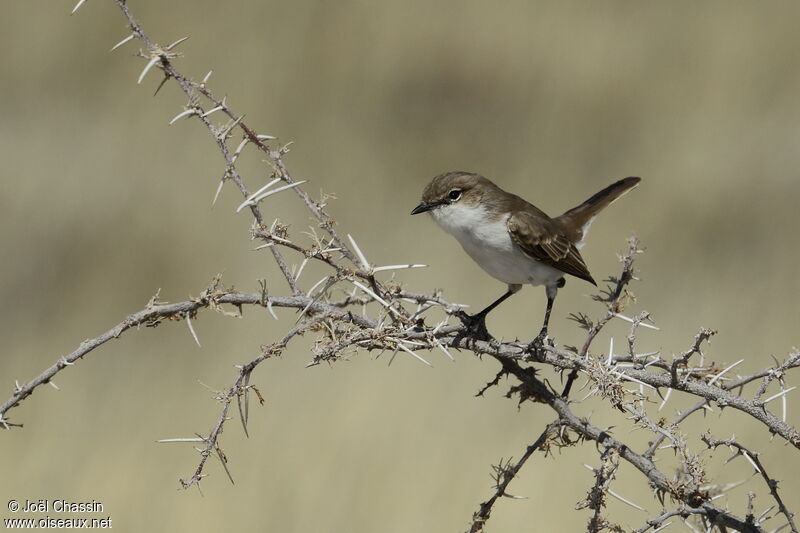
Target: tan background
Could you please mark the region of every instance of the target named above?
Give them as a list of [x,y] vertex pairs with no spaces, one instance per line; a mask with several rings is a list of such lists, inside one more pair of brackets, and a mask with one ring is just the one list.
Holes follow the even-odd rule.
[[[416,290],[443,288],[451,298],[479,308],[504,289],[467,260],[457,245],[425,218],[408,216],[428,178],[447,169],[475,169],[555,215],[621,176],[640,175],[645,181],[596,221],[584,254],[597,279],[618,271],[615,254],[634,230],[648,248],[635,291],[663,331],[642,334],[642,348],[661,348],[666,356],[686,348],[700,325],[719,329],[708,356],[727,364],[745,357],[742,372],[766,365],[798,344],[798,239],[800,184],[800,38],[797,31],[799,4],[740,2],[550,2],[268,2],[130,1],[147,32],[163,44],[191,34],[177,67],[198,78],[214,68],[211,86],[261,130],[296,142],[287,161],[295,176],[340,197],[329,209],[375,263],[427,262],[431,268],[401,275]],[[9,414],[26,428],[2,434],[1,498],[101,500],[117,531],[234,530],[362,532],[460,531],[490,490],[490,463],[519,454],[552,416],[543,406],[526,405],[519,410],[496,389],[484,400],[472,396],[495,372],[497,364],[462,352],[454,364],[433,353],[433,370],[401,356],[392,365],[365,352],[345,363],[306,370],[309,338],[295,343],[282,359],[266,362],[253,377],[268,403],[252,413],[250,440],[233,421],[221,438],[237,483],[231,487],[217,463],[210,463],[203,496],[174,490],[195,468],[197,457],[188,445],[156,445],[155,439],[206,433],[219,413],[211,391],[230,386],[237,363],[248,361],[295,320],[286,310],[278,323],[253,309],[240,321],[205,312],[195,325],[204,347],[197,349],[183,323],[128,333],[57,377],[61,392],[45,386]],[[267,277],[276,292],[284,289],[267,256],[250,252],[247,214],[233,214],[240,197],[228,187],[214,210],[209,205],[223,166],[205,131],[192,121],[166,126],[185,101],[171,85],[153,99],[157,74],[135,85],[143,63],[131,43],[111,55],[107,50],[126,34],[123,20],[110,1],[91,0],[71,18],[72,2],[31,0],[5,4],[0,22],[0,145],[3,173],[0,198],[0,336],[3,340],[0,376],[4,399],[13,387],[142,306],[160,286],[163,300],[177,301],[198,294],[216,272],[240,289],[256,290],[256,278]],[[490,531],[580,531],[589,515],[572,509],[592,483],[581,463],[597,464],[593,445],[533,458],[511,490],[530,499],[497,504]],[[800,502],[800,459],[779,440],[770,443],[746,417],[717,410],[693,425],[762,449],[789,502]],[[494,314],[489,326],[498,336],[530,338],[539,328],[544,291],[528,288]],[[565,316],[573,310],[599,315],[587,284],[571,279],[557,302],[551,331],[561,343],[576,343],[582,334]],[[641,477],[624,465],[615,489],[648,509],[645,514],[611,501],[611,517],[632,528],[659,511]],[[617,424],[619,437],[641,443],[647,438],[596,404],[576,407],[599,424]],[[309,222],[302,216],[291,219],[288,195],[263,210],[290,219],[298,232]],[[250,184],[262,183],[268,170],[255,155],[242,163]],[[722,482],[749,478],[749,469],[737,461],[724,468]],[[628,328],[619,324],[601,336],[596,350],[603,351],[614,334],[620,347]],[[790,399],[790,422],[800,423],[796,392]],[[739,509],[748,488],[738,488],[730,498]],[[720,473],[721,452],[708,461]]]

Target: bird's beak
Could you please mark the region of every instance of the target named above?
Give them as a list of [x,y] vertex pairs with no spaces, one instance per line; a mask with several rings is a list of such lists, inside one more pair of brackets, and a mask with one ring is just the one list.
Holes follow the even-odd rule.
[[429,211],[440,204],[435,202],[430,203],[423,201],[416,207],[412,210],[411,215],[414,215]]

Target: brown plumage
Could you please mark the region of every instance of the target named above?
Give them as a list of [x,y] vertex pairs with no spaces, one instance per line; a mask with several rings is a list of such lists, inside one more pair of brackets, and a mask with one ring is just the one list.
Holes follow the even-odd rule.
[[421,203],[411,213],[429,212],[441,227],[456,238],[470,257],[492,276],[508,285],[508,291],[485,309],[469,318],[467,324],[473,332],[486,336],[484,318],[491,310],[520,289],[523,284],[545,285],[548,299],[543,326],[538,339],[545,338],[550,314],[558,288],[564,285],[564,273],[596,284],[579,252],[588,228],[598,213],[640,182],[640,178],[631,177],[620,180],[600,191],[581,204],[559,216],[553,218],[520,197],[505,191],[486,178],[474,173],[456,171],[444,173],[434,178],[424,189]]
[[525,205],[514,210],[508,222],[508,228],[514,242],[528,255],[555,268],[596,285],[576,245],[583,240],[587,227],[598,213],[640,182],[639,177],[629,177],[618,181],[597,193],[578,206],[555,218],[551,218],[534,206],[522,200]]
[[521,209],[513,212],[506,225],[513,241],[529,256],[539,261],[554,267],[563,272],[585,280],[596,285],[587,267],[576,246],[569,238],[569,232],[558,219],[553,219],[543,214],[534,213],[529,209]]
[[462,202],[475,205],[481,203],[487,207],[487,211],[501,213],[511,213],[507,223],[507,228],[512,239],[523,252],[532,258],[571,275],[596,285],[576,245],[582,241],[589,224],[599,212],[638,184],[642,180],[637,177],[630,177],[617,181],[592,196],[578,206],[553,219],[535,206],[518,196],[503,190],[487,178],[475,173],[460,171],[452,171],[436,176],[424,189],[422,197],[423,203],[433,205],[445,198],[449,191],[456,189],[462,191]]

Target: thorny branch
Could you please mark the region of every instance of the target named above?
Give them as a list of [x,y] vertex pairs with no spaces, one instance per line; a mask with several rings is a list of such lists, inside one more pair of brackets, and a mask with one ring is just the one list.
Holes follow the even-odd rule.
[[541,449],[547,444],[551,437],[551,433],[561,425],[557,421],[548,425],[537,439],[532,444],[527,447],[525,452],[517,462],[512,465],[510,459],[504,464],[502,460],[494,467],[495,473],[495,493],[486,501],[481,504],[479,510],[473,515],[472,524],[468,533],[477,533],[483,531],[483,526],[489,518],[493,507],[496,501],[503,496],[509,496],[506,491],[508,486],[534,452]]
[[[741,361],[722,367],[706,363],[703,347],[714,331],[701,329],[690,348],[668,361],[659,353],[636,353],[636,339],[642,328],[654,329],[645,310],[630,318],[622,313],[635,299],[628,286],[637,279],[633,261],[642,251],[636,238],[630,238],[628,250],[619,258],[623,269],[595,299],[606,307],[603,315],[595,320],[580,312],[571,316],[587,333],[580,348],[560,347],[551,343],[532,353],[527,344],[470,338],[459,320],[450,320],[463,306],[448,301],[438,293],[426,294],[407,290],[394,281],[382,281],[379,273],[423,266],[414,264],[373,266],[350,234],[343,238],[325,209],[328,198],[312,199],[290,173],[283,160],[289,147],[272,148],[273,136],[261,134],[208,88],[209,72],[199,83],[176,69],[177,50],[185,37],[163,47],[145,34],[124,0],[114,0],[132,32],[111,50],[137,40],[143,45],[138,55],[145,60],[139,83],[154,69],[163,75],[159,88],[172,79],[188,99],[184,108],[171,121],[196,118],[208,132],[223,158],[224,166],[216,196],[230,180],[245,199],[237,211],[248,208],[254,220],[250,237],[272,254],[291,295],[269,295],[264,281],[259,292],[247,293],[226,289],[217,277],[197,298],[170,304],[153,297],[147,306],[100,335],[86,341],[27,383],[17,383],[11,396],[0,407],[0,427],[20,427],[7,414],[41,386],[97,348],[133,328],[152,327],[168,321],[186,321],[192,336],[197,339],[191,320],[206,309],[238,316],[245,305],[261,307],[276,319],[275,307],[295,309],[298,319],[278,341],[262,346],[261,353],[240,368],[231,386],[215,395],[223,408],[208,434],[162,441],[200,443],[200,461],[191,476],[180,481],[183,487],[201,484],[208,458],[215,453],[233,482],[219,441],[234,400],[246,434],[252,394],[263,402],[262,392],[250,383],[254,370],[264,361],[282,353],[291,340],[310,332],[316,335],[309,365],[339,361],[359,351],[401,352],[429,365],[420,352],[438,350],[452,359],[451,348],[489,355],[500,364],[500,372],[478,394],[500,385],[503,375],[514,379],[507,396],[548,406],[557,417],[526,450],[518,462],[502,461],[495,467],[494,493],[474,514],[468,531],[481,532],[497,501],[508,495],[507,488],[538,449],[547,453],[551,446],[572,446],[588,440],[596,443],[600,458],[592,488],[578,507],[592,510],[587,531],[622,530],[601,515],[608,495],[640,508],[610,489],[611,481],[625,462],[642,474],[662,506],[668,498],[677,504],[639,527],[639,532],[664,530],[677,518],[696,530],[687,520],[692,519],[706,530],[760,532],[769,510],[756,517],[752,511],[752,498],[744,517],[712,503],[703,463],[679,427],[692,414],[717,406],[737,409],[762,425],[768,431],[800,449],[800,433],[787,422],[787,373],[800,365],[800,350],[796,350],[784,361],[747,376],[734,375],[732,371]],[[599,396],[655,438],[641,453],[574,411],[590,396]],[[290,234],[287,226],[278,220],[267,222],[258,205],[269,197],[284,192],[294,193],[316,222],[304,239]],[[708,447],[730,446],[754,464],[791,532],[798,533],[792,514],[777,491],[777,480],[767,475],[757,455],[733,440],[719,441],[703,436]],[[265,183],[251,193],[237,167],[237,159],[248,147],[262,152],[272,170]],[[598,354],[593,344],[605,326],[615,319],[631,323],[625,354],[614,354],[613,342],[606,355]],[[652,419],[647,406],[657,403],[662,410],[675,390],[699,400],[671,421]],[[533,364],[568,373],[563,391],[557,393],[538,375]],[[672,449],[681,465],[671,477],[658,468],[657,455],[660,449]],[[300,278],[308,261],[318,262],[330,272],[312,285]],[[572,398],[572,389],[583,376],[588,393],[583,399]],[[300,256],[301,264],[293,271],[286,254]],[[772,412],[770,402],[781,400],[780,416]],[[211,121],[217,112],[226,119],[222,125]],[[79,0],[73,13],[85,3]]]
[[614,494],[610,489],[611,482],[615,479],[616,473],[619,467],[618,454],[615,449],[608,447],[600,455],[601,463],[599,468],[592,468],[595,478],[595,483],[591,488],[585,499],[576,505],[576,509],[581,509],[586,508],[591,509],[593,513],[589,520],[587,531],[590,533],[596,533],[608,528],[618,527],[610,524],[602,517],[601,513],[606,504],[606,497],[610,494]]
[[[736,453],[731,459],[741,455],[745,457],[751,464],[758,474],[760,474],[769,490],[771,495],[777,504],[780,512],[785,516],[792,531],[796,533],[797,527],[793,519],[793,513],[789,511],[778,492],[778,481],[770,477],[759,458],[759,454],[748,449],[736,441],[734,437],[724,440],[719,440],[715,439],[709,434],[705,434],[700,437],[710,448],[715,448],[719,446],[727,446]],[[760,520],[750,517],[747,518],[753,518],[753,523],[758,524],[767,518],[764,517]]]

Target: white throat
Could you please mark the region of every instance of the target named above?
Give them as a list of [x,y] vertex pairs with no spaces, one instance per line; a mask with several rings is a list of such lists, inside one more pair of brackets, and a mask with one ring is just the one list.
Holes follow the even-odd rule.
[[[491,224],[492,220],[484,207],[480,204],[474,206],[457,203],[441,206],[431,211],[431,214],[439,226],[447,232],[454,236],[461,242],[462,237],[470,238],[470,236],[475,237],[474,233],[478,232],[487,225]],[[502,224],[505,225],[505,219]]]

